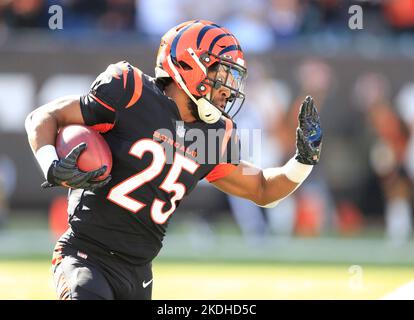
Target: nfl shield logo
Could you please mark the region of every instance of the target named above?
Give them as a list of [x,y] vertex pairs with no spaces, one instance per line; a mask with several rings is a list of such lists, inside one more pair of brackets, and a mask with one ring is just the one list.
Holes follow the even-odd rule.
[[178,137],[183,138],[184,138],[185,134],[185,129],[183,124],[178,122],[177,123],[176,132]]

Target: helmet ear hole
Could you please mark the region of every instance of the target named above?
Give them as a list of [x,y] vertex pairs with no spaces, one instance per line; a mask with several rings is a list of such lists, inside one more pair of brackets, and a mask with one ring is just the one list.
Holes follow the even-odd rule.
[[219,63],[218,62],[214,62],[211,66],[208,67],[208,71],[217,71],[219,67]]
[[184,70],[192,70],[193,68],[185,62],[184,61],[180,61],[179,64]]

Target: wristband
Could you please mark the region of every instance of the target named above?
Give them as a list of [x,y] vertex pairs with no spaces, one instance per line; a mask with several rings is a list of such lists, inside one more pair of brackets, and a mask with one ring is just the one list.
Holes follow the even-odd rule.
[[295,158],[291,158],[282,168],[282,173],[286,175],[287,178],[293,182],[300,184],[308,177],[311,172],[313,168],[313,165],[301,164],[303,163],[298,162]]
[[55,160],[59,160],[55,147],[52,145],[45,145],[36,151],[35,156],[40,166],[46,180],[47,180],[47,177],[48,171],[51,165]]

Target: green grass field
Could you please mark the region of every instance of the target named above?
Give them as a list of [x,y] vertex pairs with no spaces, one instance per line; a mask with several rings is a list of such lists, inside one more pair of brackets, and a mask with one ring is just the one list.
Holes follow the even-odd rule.
[[[378,299],[414,278],[414,267],[374,266],[362,266],[362,274],[356,275],[349,270],[350,265],[285,264],[233,263],[182,263],[178,262],[156,261],[153,266],[154,274],[154,280],[153,299]],[[0,260],[0,299],[55,299],[49,260],[37,259],[35,260]]]

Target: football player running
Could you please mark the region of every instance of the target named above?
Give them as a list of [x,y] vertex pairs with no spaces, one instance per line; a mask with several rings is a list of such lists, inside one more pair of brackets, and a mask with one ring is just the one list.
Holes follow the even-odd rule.
[[[181,24],[168,31],[162,38],[157,58],[154,78],[144,74],[136,67],[125,61],[110,65],[93,83],[89,93],[79,97],[63,97],[38,108],[29,114],[26,121],[26,129],[30,145],[46,179],[42,187],[61,186],[69,188],[69,229],[57,242],[52,261],[57,295],[59,299],[151,299],[152,285],[152,261],[160,251],[169,219],[183,197],[189,194],[201,179],[205,178],[223,192],[248,199],[260,206],[273,206],[293,192],[307,177],[320,159],[322,136],[319,118],[313,99],[308,96],[301,105],[296,136],[296,154],[282,167],[260,169],[237,157],[239,146],[233,118],[245,100],[244,85],[247,74],[246,63],[239,43],[229,30],[205,20],[193,20]],[[76,165],[76,159],[86,146],[82,144],[74,148],[66,158],[58,159],[54,145],[58,129],[71,124],[88,125],[101,132],[112,152],[113,164],[111,175],[103,181],[93,180],[104,172],[106,167],[92,172],[82,172]],[[178,143],[179,137],[195,128],[207,137],[211,128],[225,132],[218,147],[213,149],[205,144],[205,150],[191,150],[192,139]],[[173,148],[173,159],[167,159],[164,142],[170,141]],[[204,161],[197,156],[203,153],[206,160],[213,153],[213,161]],[[174,136],[167,138],[160,129],[171,131]],[[183,124],[181,130],[177,129],[176,122]]]

